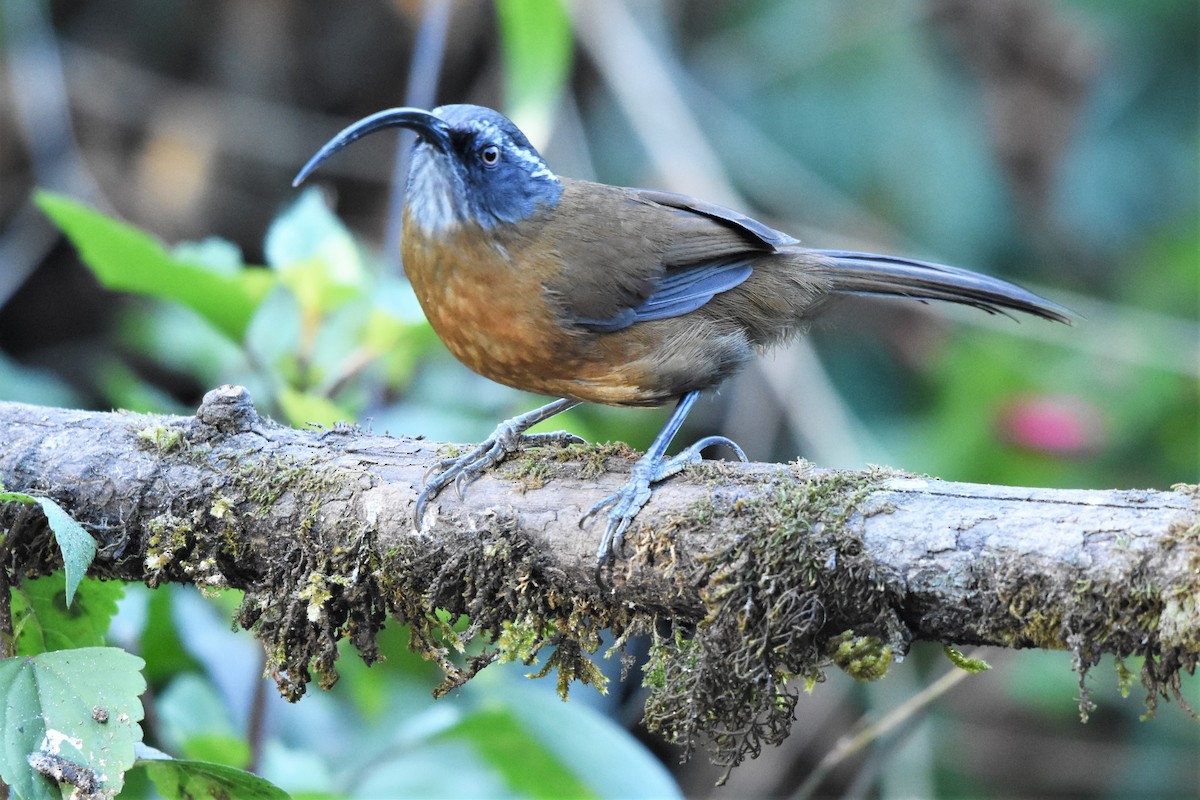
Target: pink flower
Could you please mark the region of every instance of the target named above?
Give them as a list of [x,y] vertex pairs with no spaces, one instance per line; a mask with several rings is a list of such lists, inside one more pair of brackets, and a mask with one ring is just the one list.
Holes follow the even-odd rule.
[[1101,448],[1103,436],[1103,424],[1099,410],[1084,398],[1068,395],[1025,395],[1011,400],[999,414],[998,425],[1001,438],[1006,442],[1025,449],[1061,456],[1078,456],[1095,452]]

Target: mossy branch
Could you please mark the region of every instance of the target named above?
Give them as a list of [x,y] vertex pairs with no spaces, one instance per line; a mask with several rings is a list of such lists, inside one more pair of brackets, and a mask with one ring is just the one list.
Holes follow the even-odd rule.
[[[210,393],[194,418],[87,412],[0,403],[0,479],[8,488],[53,497],[94,535],[102,547],[91,574],[154,584],[172,581],[246,590],[238,619],[262,640],[283,693],[300,696],[313,673],[332,682],[337,640],[349,636],[368,661],[375,657],[374,636],[390,616],[412,625],[414,647],[444,667],[448,689],[497,658],[535,660],[544,647],[561,680],[604,681],[585,654],[597,650],[600,630],[652,635],[647,721],[681,743],[707,738],[719,761],[732,764],[786,735],[800,677],[811,684],[832,661],[864,679],[879,677],[912,640],[1065,649],[1081,674],[1104,654],[1143,656],[1148,702],[1178,693],[1180,672],[1193,672],[1200,654],[1200,496],[1194,486],[1165,491],[1073,491],[955,484],[880,470],[842,473],[800,465],[705,463],[663,483],[637,519],[609,587],[599,588],[592,577],[600,526],[579,528],[581,513],[624,481],[632,455],[620,446],[552,448],[524,453],[472,485],[461,500],[450,491],[436,500],[418,532],[411,517],[417,491],[445,446],[412,438],[375,435],[348,426],[314,432],[289,429],[258,417],[244,389],[225,386]],[[13,546],[7,567],[17,579],[55,569],[55,554],[44,531]],[[0,531],[11,526],[16,510],[0,508]]]

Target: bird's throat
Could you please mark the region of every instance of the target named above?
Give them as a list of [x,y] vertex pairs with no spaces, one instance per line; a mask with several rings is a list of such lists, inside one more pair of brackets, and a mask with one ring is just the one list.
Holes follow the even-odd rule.
[[462,198],[463,188],[458,177],[441,159],[423,154],[417,149],[414,153],[406,190],[405,211],[406,218],[419,228],[422,234],[429,237],[441,237],[451,234],[460,227],[467,216],[466,204]]

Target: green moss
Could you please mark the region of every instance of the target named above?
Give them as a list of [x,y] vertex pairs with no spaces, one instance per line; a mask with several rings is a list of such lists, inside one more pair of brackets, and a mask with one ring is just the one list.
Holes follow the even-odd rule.
[[326,606],[334,597],[333,587],[345,587],[350,583],[350,579],[344,576],[332,576],[313,571],[297,594],[298,598],[306,603],[306,618],[311,623],[317,623],[321,621],[325,613]]
[[535,490],[543,487],[553,474],[554,470],[553,466],[543,459],[534,457],[526,457],[506,462],[496,470],[496,473],[517,483],[522,491]]
[[553,630],[527,613],[522,619],[514,621],[502,621],[501,632],[497,639],[500,663],[507,663],[518,660],[527,665],[536,664],[538,651],[553,635]]
[[560,461],[579,461],[578,477],[585,480],[593,479],[608,471],[610,459],[625,459],[630,460],[638,458],[642,455],[621,441],[592,444],[570,444],[557,450],[556,459]]
[[[285,697],[298,699],[315,673],[323,686],[336,682],[337,641],[349,637],[369,664],[378,657],[374,639],[388,613],[377,597],[373,575],[379,561],[371,556],[372,532],[344,501],[353,491],[375,480],[366,472],[336,468],[311,458],[265,457],[256,453],[232,450],[211,441],[185,442],[172,450],[187,467],[210,473],[211,494],[192,520],[166,512],[147,525],[146,556],[150,583],[183,575],[203,589],[220,589],[233,582],[248,587],[236,616],[237,623],[253,630],[267,651],[267,672],[275,677]],[[244,522],[254,517],[294,521],[296,531],[287,548],[265,550],[263,541],[249,532]],[[248,565],[257,571],[247,576]]]
[[[896,614],[901,591],[896,580],[869,558],[862,543],[860,528],[866,498],[888,474],[882,472],[842,473],[815,471],[800,465],[776,476],[755,495],[719,498],[693,509],[692,529],[700,529],[714,517],[734,516],[745,533],[729,548],[699,565],[699,574],[680,578],[701,585],[706,614],[690,637],[657,640],[645,679],[652,692],[646,708],[646,725],[690,750],[701,737],[707,738],[714,761],[730,767],[759,752],[764,744],[778,744],[789,730],[798,690],[788,680],[799,677],[809,685],[819,681],[830,656],[846,646],[846,664],[862,678],[879,677],[895,654],[905,652],[909,633]],[[688,530],[687,518],[671,522],[674,529]],[[837,640],[853,629],[855,642]]]
[[991,666],[986,661],[976,658],[969,658],[960,651],[945,644],[943,651],[947,658],[958,668],[972,674],[990,670]]
[[546,677],[553,669],[556,673],[556,687],[561,700],[567,700],[570,686],[572,681],[594,686],[601,694],[607,694],[608,679],[601,670],[586,654],[595,650],[585,651],[578,640],[569,636],[560,638],[553,652],[542,669],[527,676],[534,679]]
[[1191,526],[1177,525],[1170,529],[1164,547],[1173,552],[1177,551],[1186,564],[1186,573],[1194,577],[1194,581],[1169,587],[1160,592],[1161,608],[1158,619],[1158,633],[1165,646],[1175,647],[1194,653],[1200,653],[1200,522]]
[[1114,664],[1118,678],[1118,690],[1123,697],[1128,697],[1135,678],[1134,674],[1127,666],[1124,659],[1118,656],[1114,658]]
[[885,676],[893,659],[892,647],[876,636],[861,636],[852,631],[846,631],[826,641],[825,651],[833,663],[857,681],[869,682],[877,680]]
[[[716,761],[731,767],[786,737],[800,690],[813,688],[831,661],[861,680],[876,680],[907,647],[909,632],[897,614],[903,590],[898,579],[871,558],[862,544],[861,519],[890,509],[866,500],[890,473],[822,473],[802,464],[763,475],[749,490],[727,491],[726,466],[698,466],[714,491],[655,530],[631,537],[630,569],[649,563],[688,596],[700,585],[704,608],[674,607],[670,598],[655,612],[634,613],[608,596],[590,595],[553,574],[510,510],[495,509],[473,517],[470,533],[432,541],[403,539],[379,557],[374,533],[346,503],[369,474],[293,459],[211,455],[197,447],[186,456],[223,476],[202,522],[165,517],[151,535],[152,551],[167,566],[183,559],[216,575],[245,563],[266,564],[260,583],[272,593],[249,591],[237,617],[266,643],[269,669],[287,696],[298,697],[315,672],[324,686],[334,681],[338,639],[350,638],[369,663],[376,657],[374,637],[389,616],[411,626],[410,646],[445,673],[436,695],[449,692],[498,659],[540,666],[533,677],[554,673],[564,698],[574,680],[604,688],[606,680],[593,661],[603,629],[612,629],[619,647],[634,633],[653,638],[642,682],[649,690],[645,723],[690,751],[706,740]],[[1129,651],[1132,642],[1174,637],[1175,648],[1144,660],[1143,683],[1155,693],[1177,692],[1179,670],[1189,666],[1183,649],[1197,643],[1195,587],[1158,587],[1149,571],[1135,580],[1132,605],[1128,587],[1028,578],[1028,570],[1007,572],[980,570],[980,596],[1009,613],[997,635],[1015,646],[1068,647],[1082,675],[1102,652]],[[636,456],[622,445],[531,448],[510,457],[502,473],[531,489],[564,474],[586,478],[604,471],[612,459]],[[285,552],[250,554],[259,544],[240,533],[241,519],[274,514],[293,521],[297,533]],[[683,542],[712,524],[731,519],[742,534],[725,550],[697,563]],[[1195,528],[1172,533],[1176,545],[1197,553]],[[1096,606],[1104,609],[1101,625],[1088,623]],[[226,496],[248,497],[236,507]]]
[[404,544],[395,548],[378,574],[382,596],[395,617],[411,626],[410,647],[440,667],[446,678],[434,693],[440,696],[469,680],[481,669],[497,660],[537,664],[543,651],[550,654],[532,678],[556,673],[559,692],[565,698],[573,680],[593,685],[603,692],[608,681],[589,656],[598,650],[604,628],[623,632],[631,622],[627,611],[562,590],[542,568],[543,562],[510,513],[494,511],[478,521],[473,536],[448,539],[434,555],[427,552],[419,558]]
[[[420,554],[405,541],[389,549],[374,575],[380,600],[396,619],[411,625],[410,647],[440,667],[446,677],[434,694],[445,694],[496,660],[538,664],[544,651],[550,654],[533,678],[556,672],[559,692],[565,697],[572,682],[579,681],[604,691],[607,680],[589,656],[599,648],[602,630],[612,629],[621,641],[637,626],[647,625],[646,620],[635,620],[626,609],[581,596],[576,589],[565,590],[542,570],[542,561],[511,515],[497,511],[477,520],[472,536],[449,539],[435,553],[428,553],[429,542],[422,543]],[[509,458],[496,472],[528,489],[537,488],[562,473],[586,477],[605,472],[608,459],[634,455],[625,445],[571,445],[523,449]]]
[[330,488],[335,472],[289,456],[257,459],[250,459],[240,462],[236,467],[234,483],[256,508],[260,516],[267,516],[273,507],[288,493],[318,501],[323,493]]
[[233,512],[234,508],[233,500],[223,495],[219,495],[212,503],[209,510],[209,514],[216,519],[224,519]]
[[149,585],[154,586],[169,576],[182,571],[178,561],[181,555],[187,553],[191,545],[194,529],[190,521],[166,511],[147,522],[147,535],[144,561]]
[[704,723],[711,710],[704,705],[697,705],[688,716],[680,700],[686,696],[700,697],[706,675],[702,661],[705,655],[703,642],[699,637],[687,635],[677,626],[669,637],[662,636],[657,629],[652,629],[652,641],[647,660],[643,668],[643,686],[651,690],[645,706],[645,719],[653,721],[653,728],[670,741],[683,745],[689,751],[694,748],[697,729],[706,727]]
[[1063,641],[1063,621],[1061,615],[1054,613],[1046,613],[1040,610],[1031,610],[1024,621],[1024,625],[1017,630],[1017,640],[1023,644],[1027,642],[1033,646],[1044,649],[1064,649],[1065,645]]
[[610,459],[633,459],[640,455],[623,443],[584,444],[574,443],[563,446],[535,446],[522,449],[508,458],[496,469],[496,473],[516,482],[524,489],[541,488],[557,474],[563,474],[585,480],[593,479],[607,472],[610,467]]
[[[1181,690],[1181,673],[1194,674],[1200,659],[1200,521],[1186,522],[1180,521],[1171,525],[1160,543],[1161,559],[1165,562],[1181,562],[1183,568],[1175,571],[1183,576],[1177,583],[1163,587],[1156,592],[1158,602],[1154,608],[1157,612],[1155,647],[1144,655],[1141,680],[1146,690],[1146,717],[1154,716],[1159,698],[1172,698],[1194,718],[1200,716],[1187,702]],[[1193,485],[1172,487],[1179,491],[1191,492],[1195,503],[1200,506],[1200,489]],[[1144,613],[1139,617],[1148,630],[1155,624],[1153,614]]]
[[168,453],[182,446],[186,445],[187,441],[183,428],[161,425],[155,425],[140,429],[135,433],[139,443],[163,453]]
[[[993,616],[998,627],[981,634],[1011,646],[1069,650],[1080,684],[1080,715],[1085,721],[1093,708],[1085,677],[1104,655],[1144,657],[1140,679],[1147,691],[1146,704],[1149,716],[1154,713],[1159,698],[1172,698],[1191,711],[1179,690],[1182,673],[1193,673],[1200,658],[1200,525],[1184,522],[1171,525],[1157,544],[1138,555],[1119,543],[1117,548],[1130,563],[1119,571],[1120,579],[1108,580],[1099,574],[1082,580],[1057,564],[1041,573],[1027,563],[1007,563],[996,559],[973,569],[982,605],[997,603],[1008,612],[1006,616]],[[1118,678],[1127,686],[1128,670],[1118,661]],[[1164,586],[1164,576],[1176,576],[1172,584]]]

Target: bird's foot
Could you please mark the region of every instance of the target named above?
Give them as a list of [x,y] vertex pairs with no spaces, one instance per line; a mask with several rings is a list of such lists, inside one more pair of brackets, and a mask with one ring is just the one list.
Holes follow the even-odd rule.
[[522,417],[516,417],[500,424],[489,437],[465,454],[443,460],[430,469],[426,476],[427,480],[417,498],[414,510],[414,520],[417,527],[421,526],[426,504],[452,483],[460,500],[466,488],[485,472],[525,446],[555,445],[563,446],[585,442],[582,438],[565,431],[529,434],[523,432],[532,424]]
[[593,505],[580,520],[581,526],[594,516],[604,511],[607,518],[605,531],[597,551],[596,580],[603,587],[603,570],[610,568],[623,549],[624,537],[634,518],[649,500],[652,493],[652,485],[680,472],[686,465],[702,461],[701,452],[708,447],[721,444],[730,448],[742,462],[749,460],[736,442],[722,436],[707,436],[669,459],[653,458],[651,454],[645,455],[632,466],[630,478],[618,491]]

